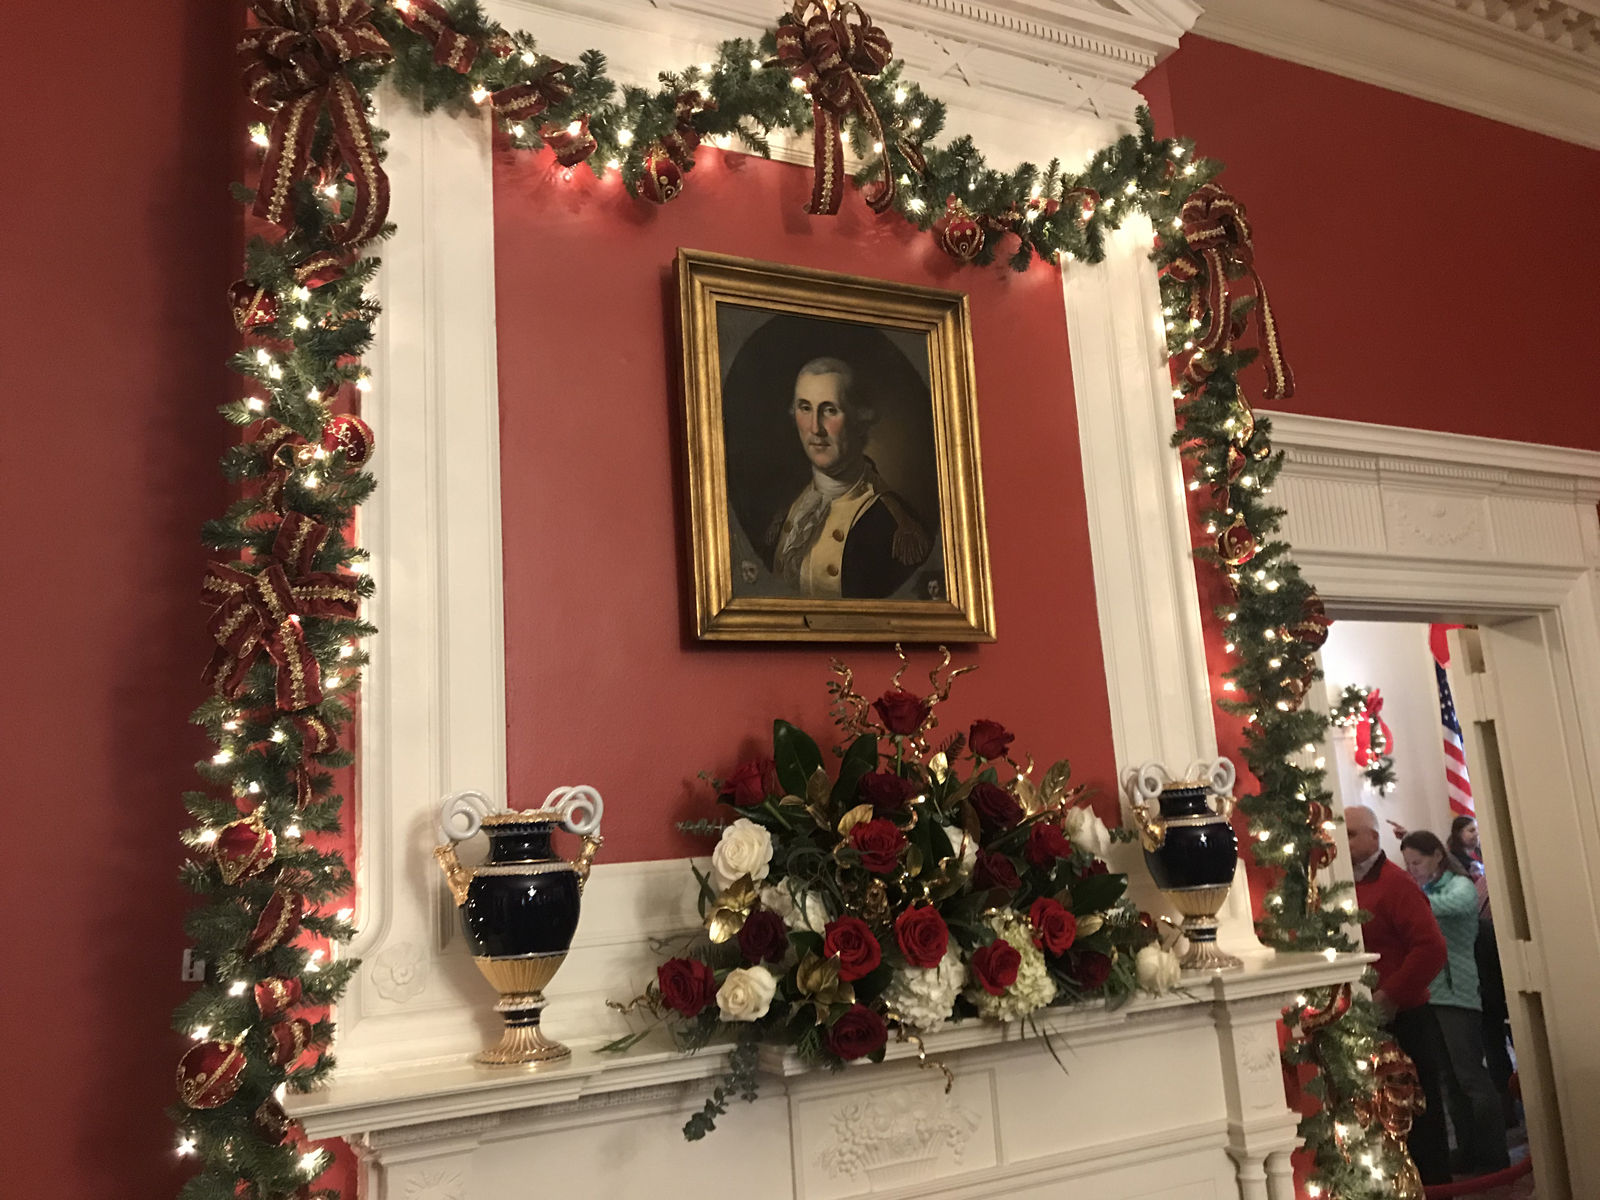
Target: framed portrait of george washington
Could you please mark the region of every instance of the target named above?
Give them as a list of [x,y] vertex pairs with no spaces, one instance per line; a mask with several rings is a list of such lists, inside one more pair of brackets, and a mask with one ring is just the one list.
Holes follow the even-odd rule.
[[903,641],[991,641],[996,632],[985,526],[968,301],[959,293],[679,249],[676,266],[682,336],[690,555],[697,636],[703,640]]

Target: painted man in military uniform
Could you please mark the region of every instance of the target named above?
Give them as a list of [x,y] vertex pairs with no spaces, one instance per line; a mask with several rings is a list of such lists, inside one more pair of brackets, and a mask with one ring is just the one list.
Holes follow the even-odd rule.
[[797,376],[790,408],[801,444],[812,468],[812,480],[793,502],[776,515],[766,535],[764,552],[773,573],[808,598],[881,598],[893,594],[929,556],[933,545],[926,530],[903,499],[887,487],[864,450],[876,412],[857,394],[851,365],[837,358],[817,358],[803,365]]

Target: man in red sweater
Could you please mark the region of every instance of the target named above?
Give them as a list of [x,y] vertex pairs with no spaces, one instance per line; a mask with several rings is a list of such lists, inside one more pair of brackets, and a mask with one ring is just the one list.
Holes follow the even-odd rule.
[[1352,804],[1344,812],[1359,907],[1371,915],[1361,928],[1365,948],[1379,956],[1374,966],[1379,981],[1372,997],[1402,1050],[1416,1065],[1427,1107],[1414,1121],[1407,1147],[1425,1185],[1452,1181],[1443,1094],[1448,1051],[1429,1000],[1429,984],[1446,964],[1447,946],[1427,898],[1406,870],[1387,860],[1381,849],[1376,817],[1370,808]]

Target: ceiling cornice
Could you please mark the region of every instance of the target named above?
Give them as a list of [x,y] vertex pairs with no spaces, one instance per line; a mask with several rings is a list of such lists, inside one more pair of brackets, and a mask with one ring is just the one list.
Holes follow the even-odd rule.
[[1594,148],[1600,148],[1600,0],[1318,0],[1205,0],[1205,12],[1193,28],[1198,34]]

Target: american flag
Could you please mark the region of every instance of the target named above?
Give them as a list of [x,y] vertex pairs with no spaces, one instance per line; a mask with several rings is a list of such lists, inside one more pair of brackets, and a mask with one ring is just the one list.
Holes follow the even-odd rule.
[[1436,679],[1440,702],[1445,771],[1450,809],[1457,815],[1475,816],[1473,796],[1467,767],[1462,734],[1446,670],[1449,659],[1448,645],[1444,636],[1447,629],[1459,627],[1433,625],[1430,639],[1435,660]]

